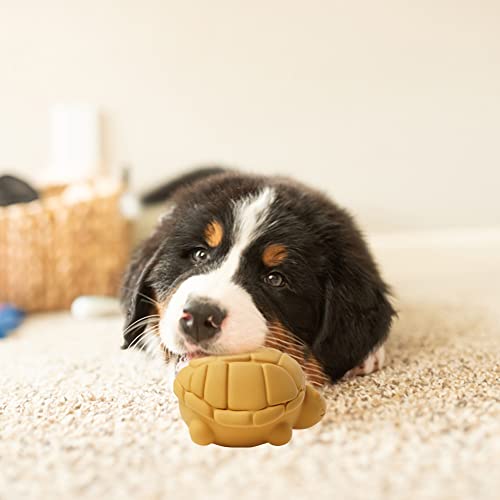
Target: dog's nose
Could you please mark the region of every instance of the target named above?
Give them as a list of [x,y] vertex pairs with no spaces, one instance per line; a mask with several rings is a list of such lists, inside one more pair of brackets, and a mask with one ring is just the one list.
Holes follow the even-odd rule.
[[217,305],[209,301],[201,301],[197,300],[188,302],[183,309],[183,314],[180,320],[180,326],[185,335],[197,342],[211,338],[220,331],[222,323],[226,316],[226,312]]

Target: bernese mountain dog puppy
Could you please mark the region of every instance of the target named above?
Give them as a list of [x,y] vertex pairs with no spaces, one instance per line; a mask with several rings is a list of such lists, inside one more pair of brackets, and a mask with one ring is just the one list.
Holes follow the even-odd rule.
[[137,248],[128,267],[122,289],[122,302],[126,315],[123,349],[139,345],[142,349],[154,338],[169,360],[184,361],[201,356],[245,352],[266,345],[286,351],[301,363],[309,379],[317,384],[338,380],[347,374],[368,373],[383,366],[383,343],[388,334],[394,313],[388,297],[388,289],[358,228],[350,215],[324,195],[288,178],[249,175],[234,171],[212,168],[199,170],[176,179],[147,197],[147,202],[163,199],[167,202],[166,211],[151,235]]

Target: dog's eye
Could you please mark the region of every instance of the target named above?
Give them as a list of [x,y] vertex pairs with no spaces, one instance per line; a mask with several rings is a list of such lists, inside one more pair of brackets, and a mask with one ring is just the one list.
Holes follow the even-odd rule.
[[273,287],[281,287],[285,285],[285,279],[283,275],[277,272],[272,271],[267,275],[266,275],[264,281],[268,284]]
[[210,255],[208,251],[206,249],[202,248],[196,248],[192,251],[191,256],[193,262],[198,263],[202,263],[206,262],[210,259]]

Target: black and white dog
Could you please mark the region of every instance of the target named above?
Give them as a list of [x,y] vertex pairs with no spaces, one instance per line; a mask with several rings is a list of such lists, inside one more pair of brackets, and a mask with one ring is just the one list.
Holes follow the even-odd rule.
[[287,178],[257,176],[219,169],[205,169],[180,177],[151,195],[149,200],[161,198],[167,200],[167,210],[150,237],[140,245],[134,254],[126,274],[122,294],[126,317],[123,348],[144,344],[148,335],[155,335],[170,359],[190,359],[197,356],[245,352],[267,344],[287,351],[298,359],[313,382],[335,381],[348,373],[369,373],[383,365],[383,343],[388,334],[394,313],[388,298],[388,288],[384,282],[358,228],[350,215],[322,194]]

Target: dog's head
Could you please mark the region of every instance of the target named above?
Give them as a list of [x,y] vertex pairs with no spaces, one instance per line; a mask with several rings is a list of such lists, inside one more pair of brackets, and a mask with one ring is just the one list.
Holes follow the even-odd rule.
[[301,185],[279,178],[272,179],[234,174],[225,174],[198,183],[177,193],[172,200],[172,210],[163,217],[152,236],[139,248],[129,268],[124,293],[127,315],[124,348],[136,343],[150,323],[168,352],[189,357],[204,355],[245,352],[266,344],[287,350],[292,344],[301,349],[304,356],[314,355],[331,379],[338,378],[361,361],[387,335],[393,311],[386,297],[387,290],[360,234],[349,215],[323,196]]

